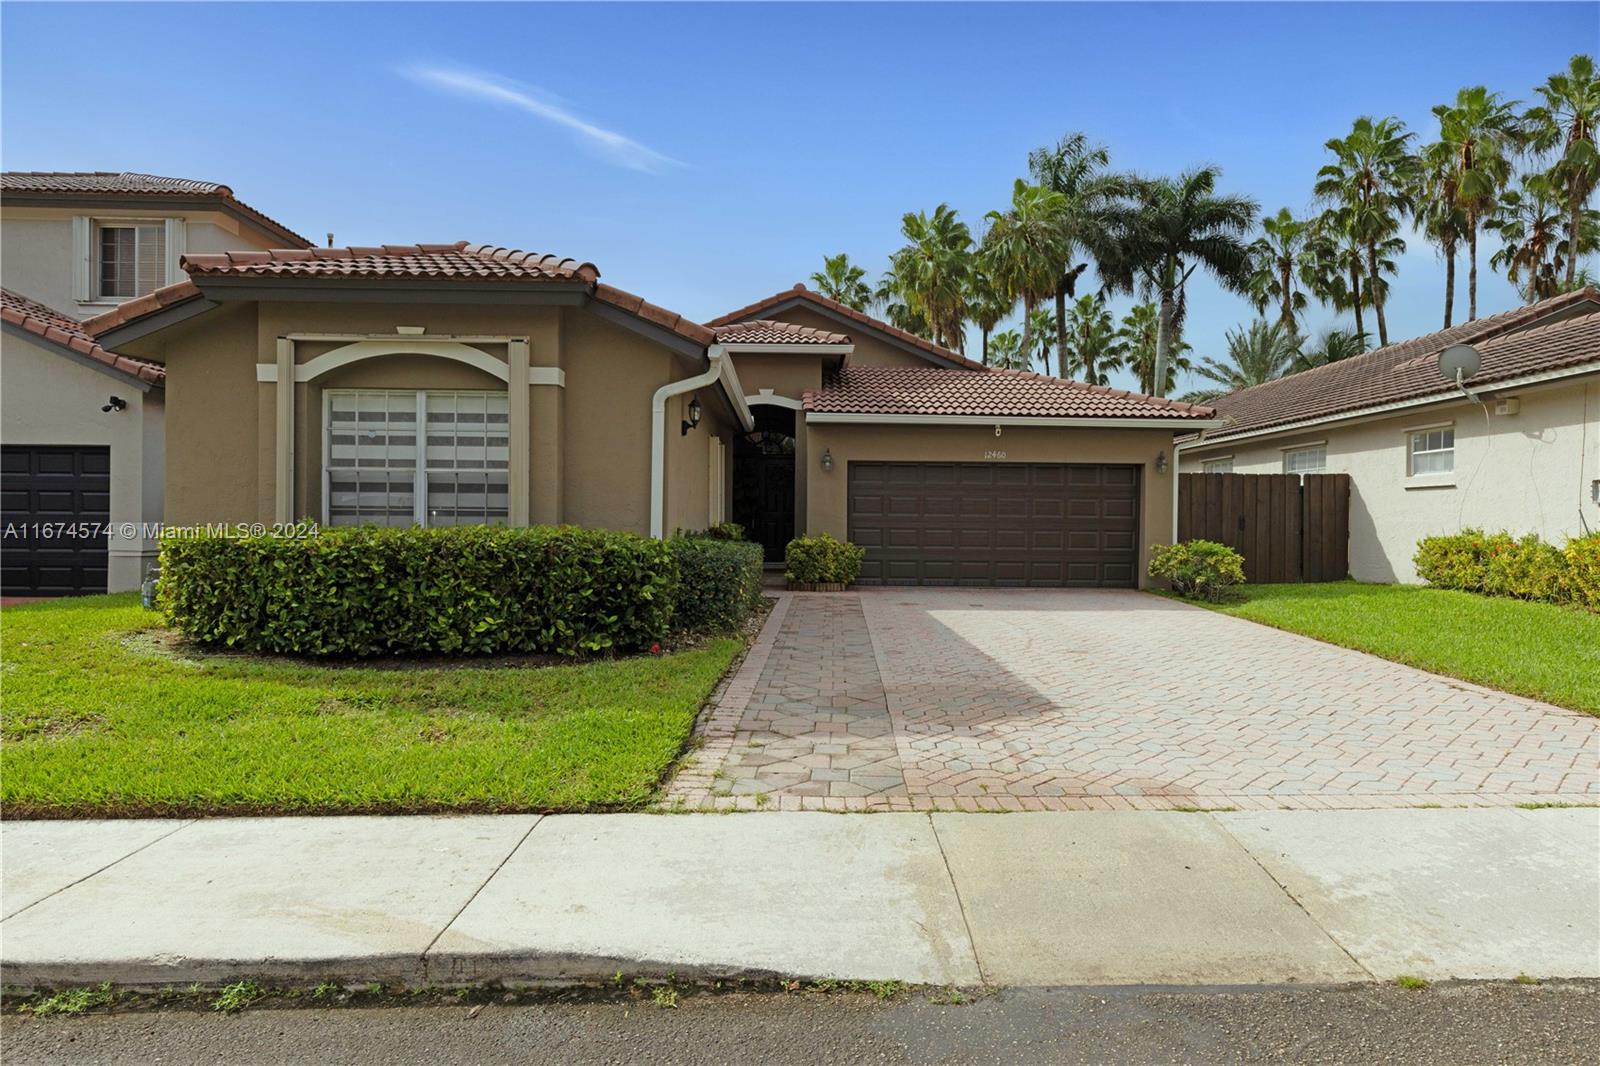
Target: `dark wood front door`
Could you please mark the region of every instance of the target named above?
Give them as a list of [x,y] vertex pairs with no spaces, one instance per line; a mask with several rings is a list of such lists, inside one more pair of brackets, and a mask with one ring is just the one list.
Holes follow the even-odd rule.
[[747,538],[763,545],[765,562],[780,563],[784,560],[786,547],[795,534],[795,441],[793,436],[779,429],[758,430],[739,438],[735,448],[733,491],[733,520],[745,527]]
[[1123,587],[1136,586],[1139,549],[1139,467],[1119,465],[990,463],[849,463],[849,537],[867,550],[861,578],[863,584]]
[[107,584],[110,460],[108,447],[32,446],[8,445],[0,449],[0,528],[4,535],[0,549],[1,591],[7,595],[58,596],[106,592]]

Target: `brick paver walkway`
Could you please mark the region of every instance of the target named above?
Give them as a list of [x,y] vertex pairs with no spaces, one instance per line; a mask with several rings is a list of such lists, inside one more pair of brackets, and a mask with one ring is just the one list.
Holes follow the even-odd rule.
[[1311,808],[1600,802],[1600,719],[1442,677],[1288,633],[1131,591],[888,589],[856,593],[784,595],[743,666],[699,727],[705,744],[671,784],[669,804],[709,809],[1168,809],[1176,807]]

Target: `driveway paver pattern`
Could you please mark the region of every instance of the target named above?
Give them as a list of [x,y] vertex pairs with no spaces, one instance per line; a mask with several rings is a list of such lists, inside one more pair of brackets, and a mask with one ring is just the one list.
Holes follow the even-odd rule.
[[784,595],[744,665],[700,725],[705,744],[670,787],[668,804],[704,809],[973,810],[1397,807],[1600,802],[1600,719],[1130,590],[906,589]]

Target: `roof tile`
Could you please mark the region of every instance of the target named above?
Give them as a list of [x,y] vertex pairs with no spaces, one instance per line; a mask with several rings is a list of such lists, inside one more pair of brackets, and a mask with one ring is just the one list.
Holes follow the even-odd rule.
[[932,367],[874,367],[846,365],[819,389],[805,391],[803,403],[807,412],[897,415],[954,415],[1005,417],[1137,418],[1172,419],[1175,423],[1212,417],[1211,408],[1022,371],[991,369],[972,371]]
[[0,289],[0,319],[57,345],[79,353],[145,382],[163,385],[166,371],[158,364],[134,359],[109,351],[96,342],[81,324],[47,306],[5,289]]
[[757,344],[843,345],[852,343],[848,335],[820,330],[813,327],[767,319],[762,319],[723,325],[714,328],[719,343],[740,345]]

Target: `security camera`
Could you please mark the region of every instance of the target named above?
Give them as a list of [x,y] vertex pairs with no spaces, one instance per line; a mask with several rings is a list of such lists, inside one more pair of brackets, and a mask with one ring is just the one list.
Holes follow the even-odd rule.
[[127,406],[127,401],[120,397],[112,395],[101,409],[103,413],[119,412],[125,410]]

